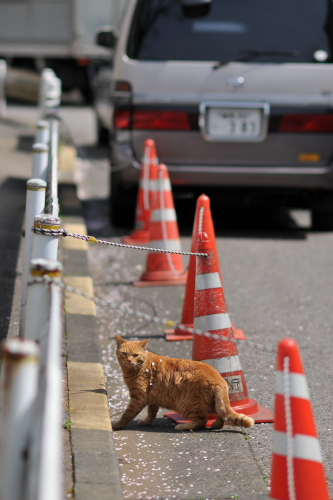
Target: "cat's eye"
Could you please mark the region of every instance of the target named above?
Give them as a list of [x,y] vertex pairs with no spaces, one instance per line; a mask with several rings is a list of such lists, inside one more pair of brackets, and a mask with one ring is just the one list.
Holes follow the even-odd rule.
[[139,356],[139,354],[135,353],[134,352],[133,357],[135,357],[135,358]]
[[123,356],[127,356],[127,352],[123,351],[119,353]]

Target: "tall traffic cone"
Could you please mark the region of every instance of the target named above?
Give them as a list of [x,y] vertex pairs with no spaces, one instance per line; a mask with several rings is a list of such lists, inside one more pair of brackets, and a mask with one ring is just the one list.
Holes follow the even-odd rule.
[[[222,276],[218,252],[214,225],[210,207],[210,198],[204,194],[198,197],[192,234],[191,254],[196,252],[198,236],[199,233],[203,232],[207,233],[211,242],[217,268],[222,280]],[[194,304],[195,286],[196,264],[195,255],[190,256],[188,272],[182,316],[180,324],[188,327],[193,328],[194,324]],[[166,331],[166,338],[168,341],[189,340],[193,339],[193,334],[178,326],[173,330]],[[235,328],[233,324],[234,337],[241,340],[247,339],[242,329]]]
[[[166,165],[161,164],[158,168],[158,178],[156,182],[156,186],[157,195],[152,210],[150,228],[150,236],[149,247],[160,249],[175,251],[181,251],[181,245],[177,220],[169,176]],[[133,283],[136,286],[182,285],[186,284],[187,274],[183,262],[183,256],[179,254],[164,253],[150,251],[147,258],[146,270],[141,276],[139,281]]]
[[143,161],[141,167],[141,171],[136,209],[135,228],[131,234],[122,238],[125,244],[144,244],[149,242],[151,213],[151,209],[156,193],[153,188],[155,182],[157,178],[157,171],[158,161],[155,143],[152,139],[148,139],[145,141],[144,148]]
[[[211,243],[206,233],[199,233],[198,238],[197,252],[207,253],[208,257],[197,257],[196,264],[196,279],[194,325],[195,330],[212,333],[221,337],[221,339],[215,339],[195,333],[193,337],[192,359],[204,362],[214,367],[229,384],[229,396],[231,405],[236,412],[245,414],[252,417],[256,423],[272,422],[274,417],[271,411],[249,397],[244,374],[241,365],[236,344],[234,338],[232,326],[229,316],[221,280],[216,264]],[[183,417],[178,414],[167,414],[168,417],[179,422],[184,422]],[[216,419],[217,415],[209,416],[207,426],[211,425]]]
[[[286,338],[279,343],[277,361],[275,408],[275,421],[273,441],[271,488],[270,498],[277,500],[289,500],[293,499],[308,500],[318,499],[323,500],[329,500],[330,496],[328,490],[317,431],[306,378],[300,353],[296,341],[290,338]],[[288,446],[290,441],[290,452]]]

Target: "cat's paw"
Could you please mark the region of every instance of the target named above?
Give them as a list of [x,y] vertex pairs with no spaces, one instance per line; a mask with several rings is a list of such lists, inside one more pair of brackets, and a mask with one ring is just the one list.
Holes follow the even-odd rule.
[[215,422],[212,423],[211,428],[214,429],[222,429],[224,425],[224,421],[219,417],[218,417]]
[[112,422],[112,428],[113,430],[117,430],[121,429],[126,426],[120,421],[116,422]]
[[148,421],[144,419],[141,419],[137,421],[137,424],[141,426],[146,426],[151,425],[152,422],[150,421]]

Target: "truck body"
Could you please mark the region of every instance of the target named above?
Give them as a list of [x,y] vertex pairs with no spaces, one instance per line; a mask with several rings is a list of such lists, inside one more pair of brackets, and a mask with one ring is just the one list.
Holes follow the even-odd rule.
[[98,29],[103,26],[110,25],[116,26],[126,0],[60,0],[28,0],[12,1],[8,0],[0,2],[0,58],[5,58],[9,67],[16,67],[39,71],[45,67],[51,67],[62,81],[63,89],[79,88],[85,97],[89,98],[91,91],[91,81],[93,77],[95,66],[110,60],[110,51],[97,45],[95,41],[95,36]]

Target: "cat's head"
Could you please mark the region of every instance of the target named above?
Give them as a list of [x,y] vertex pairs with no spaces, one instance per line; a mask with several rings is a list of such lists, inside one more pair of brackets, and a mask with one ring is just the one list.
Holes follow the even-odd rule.
[[124,368],[128,370],[138,371],[143,364],[146,358],[148,353],[146,349],[146,346],[150,339],[142,341],[127,341],[123,339],[118,335],[116,335],[117,347],[117,351],[116,351],[119,363]]

